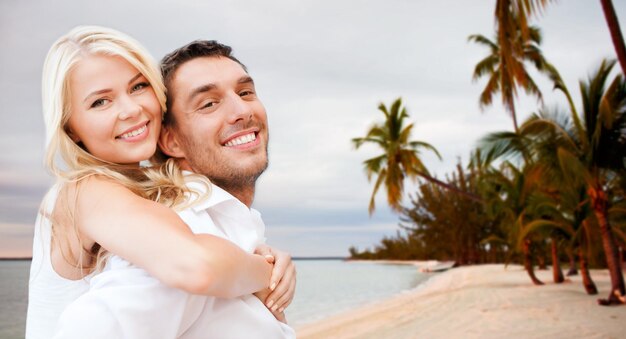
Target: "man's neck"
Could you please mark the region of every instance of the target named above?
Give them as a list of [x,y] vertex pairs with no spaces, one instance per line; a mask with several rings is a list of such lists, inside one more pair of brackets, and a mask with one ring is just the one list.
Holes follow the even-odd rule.
[[222,188],[229,193],[239,200],[249,208],[250,208],[254,198],[254,194],[255,190],[254,187],[253,187],[246,189],[236,189],[220,186]]
[[209,178],[214,185],[218,186],[236,198],[244,204],[249,208],[250,208],[254,198],[255,190],[255,185],[253,184],[241,185],[241,183],[237,183],[223,182]]

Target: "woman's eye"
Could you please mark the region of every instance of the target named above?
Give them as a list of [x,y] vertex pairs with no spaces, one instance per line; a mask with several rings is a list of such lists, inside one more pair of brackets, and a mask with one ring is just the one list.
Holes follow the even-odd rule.
[[135,85],[131,88],[131,92],[134,92],[145,88],[150,86],[149,83],[145,82],[143,82]]
[[106,99],[97,99],[91,104],[90,108],[94,108],[99,107],[106,104],[109,101]]

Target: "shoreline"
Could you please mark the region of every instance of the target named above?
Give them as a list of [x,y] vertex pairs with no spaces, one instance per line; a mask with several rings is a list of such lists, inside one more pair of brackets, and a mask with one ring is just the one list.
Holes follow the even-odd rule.
[[451,261],[426,260],[396,260],[378,259],[374,260],[364,259],[348,259],[343,260],[346,262],[353,263],[370,263],[390,265],[410,265],[418,267],[431,266],[435,266],[441,264],[447,263],[451,263]]
[[32,257],[8,257],[4,258],[0,258],[0,261],[31,261],[32,259]]
[[346,259],[343,261],[350,263],[370,263],[390,265],[410,265],[417,266],[428,262],[429,261],[407,260],[390,260],[380,259],[376,260],[358,259]]
[[592,270],[591,275],[599,290],[599,295],[587,296],[582,285],[580,274],[567,279],[565,283],[553,284],[550,270],[535,271],[545,286],[534,286],[521,266],[495,264],[460,267],[435,275],[413,289],[382,301],[376,302],[312,323],[296,327],[298,338],[409,338],[420,337],[437,338],[460,337],[503,337],[512,336],[530,338],[542,337],[559,338],[584,337],[617,338],[623,335],[623,330],[626,319],[626,305],[606,307],[597,305],[596,300],[607,296],[610,288],[610,279],[607,270]]

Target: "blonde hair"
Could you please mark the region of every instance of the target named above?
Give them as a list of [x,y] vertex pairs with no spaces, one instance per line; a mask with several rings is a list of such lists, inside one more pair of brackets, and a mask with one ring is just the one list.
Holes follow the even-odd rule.
[[[60,184],[74,182],[78,184],[85,178],[96,175],[111,179],[121,184],[139,196],[174,207],[183,208],[187,193],[198,195],[198,193],[188,189],[180,169],[174,160],[154,156],[150,167],[139,167],[135,165],[120,165],[97,158],[78,145],[68,134],[68,123],[72,109],[70,102],[71,89],[69,83],[71,73],[77,63],[83,58],[90,55],[120,56],[143,74],[153,88],[163,113],[166,109],[166,96],[160,69],[152,57],[137,41],[123,33],[109,28],[94,26],[78,26],[57,40],[49,50],[43,67],[42,88],[43,113],[46,131],[45,148],[45,166],[58,180]],[[104,264],[106,251],[98,246],[91,249],[83,249],[95,256],[96,268]],[[79,234],[70,209],[64,213],[69,214],[74,231]],[[51,220],[54,234],[57,242],[62,232],[55,232],[55,220]],[[194,176],[194,180],[208,184],[208,180],[200,176]],[[78,259],[79,263],[83,260],[72,255],[70,250],[71,261]]]
[[[78,26],[60,38],[54,43],[49,51],[43,68],[42,85],[42,98],[44,118],[46,130],[46,144],[45,165],[48,170],[57,177],[70,178],[75,178],[82,169],[86,168],[112,164],[95,157],[76,144],[67,133],[67,126],[71,112],[69,78],[72,70],[79,61],[86,56],[95,54],[117,56],[124,59],[144,75],[153,88],[164,113],[166,108],[166,102],[165,89],[159,68],[147,51],[134,39],[113,29],[95,26]],[[65,164],[65,168],[59,167],[59,154]]]

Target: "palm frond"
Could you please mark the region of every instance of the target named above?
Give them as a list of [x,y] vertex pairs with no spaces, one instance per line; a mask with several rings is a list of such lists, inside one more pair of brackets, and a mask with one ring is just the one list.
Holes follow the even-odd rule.
[[387,158],[387,154],[382,154],[382,155],[372,158],[368,159],[363,162],[366,173],[369,182],[371,179],[372,175],[377,174],[380,172],[386,162]]
[[499,46],[494,42],[484,36],[479,34],[474,34],[476,35],[471,35],[467,38],[469,42],[474,42],[480,45],[486,46],[486,47],[490,48],[492,54],[496,54],[499,49]]
[[375,198],[380,186],[386,179],[387,174],[386,169],[382,169],[380,172],[376,182],[371,196],[369,205],[368,210],[369,214],[372,215],[375,210]]

